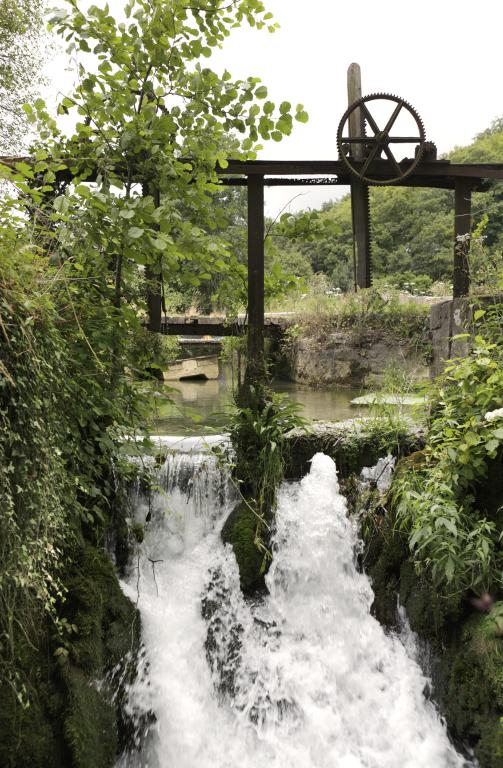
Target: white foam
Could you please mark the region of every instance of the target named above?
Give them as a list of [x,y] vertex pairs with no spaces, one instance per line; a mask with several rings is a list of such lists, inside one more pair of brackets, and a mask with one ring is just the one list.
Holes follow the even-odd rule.
[[[270,596],[255,604],[245,602],[239,589],[239,576],[231,548],[222,545],[217,531],[232,505],[232,497],[208,499],[204,526],[189,502],[166,516],[158,515],[145,540],[140,567],[139,603],[150,670],[150,687],[141,679],[131,691],[132,707],[154,707],[157,718],[153,739],[140,756],[125,757],[120,765],[171,768],[252,768],[265,764],[270,768],[459,768],[467,764],[454,750],[435,708],[422,694],[427,681],[411,653],[397,637],[387,635],[369,612],[373,597],[369,579],[355,568],[356,529],[347,516],[344,498],[340,495],[333,460],[318,453],[313,459],[310,474],[298,483],[283,486],[279,500],[273,564],[267,577]],[[211,621],[218,647],[210,656],[212,672],[205,653],[207,625],[201,614],[201,597],[205,594],[217,606]],[[175,552],[170,544],[173,513],[184,520],[178,531],[184,547]],[[232,677],[226,696],[217,695],[216,686],[224,674]],[[124,590],[136,597],[136,575],[133,570]],[[155,583],[149,558],[155,561]],[[208,473],[220,471],[214,465]]]

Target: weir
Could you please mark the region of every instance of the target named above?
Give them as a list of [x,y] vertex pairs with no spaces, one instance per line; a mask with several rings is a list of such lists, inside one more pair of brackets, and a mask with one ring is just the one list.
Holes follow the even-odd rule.
[[[405,621],[400,634],[387,634],[371,614],[373,595],[368,577],[355,566],[360,544],[356,522],[348,517],[345,499],[340,495],[335,464],[327,455],[315,454],[309,474],[300,482],[284,483],[280,493],[273,544],[274,560],[266,578],[267,594],[245,600],[239,587],[239,574],[231,546],[222,544],[219,532],[237,497],[227,469],[220,467],[204,438],[161,438],[167,457],[158,474],[159,488],[148,505],[140,494],[136,499],[137,522],[144,522],[148,508],[150,517],[137,565],[132,564],[123,588],[141,611],[147,675],[141,673],[128,694],[132,717],[151,710],[157,721],[147,728],[140,751],[121,756],[119,768],[251,768],[264,764],[276,768],[460,768],[475,765],[456,752],[433,703],[424,696],[429,683],[419,666],[417,644]],[[214,436],[208,442],[220,444],[225,438]]]

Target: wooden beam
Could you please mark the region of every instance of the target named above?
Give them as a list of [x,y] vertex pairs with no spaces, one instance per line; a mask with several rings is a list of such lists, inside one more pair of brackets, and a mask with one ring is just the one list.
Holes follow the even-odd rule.
[[[245,316],[241,315],[229,322],[225,316],[194,316],[175,315],[164,317],[161,324],[161,333],[168,335],[187,336],[209,336],[213,337],[224,336],[240,336],[246,333],[248,325]],[[264,326],[264,336],[280,337],[288,326],[288,315],[265,317]]]
[[[147,284],[147,292],[146,299],[148,319],[147,327],[150,332],[160,332],[161,328],[162,302],[161,254],[159,254],[159,271],[154,271],[150,266],[146,266],[145,271],[145,276]],[[158,188],[149,189],[148,185],[143,185],[143,195],[146,196],[152,194],[156,208],[160,206],[160,194]]]
[[468,295],[470,283],[469,262],[470,237],[471,233],[471,198],[472,186],[470,182],[465,179],[456,180],[455,192],[454,249],[453,284],[453,294],[454,298]]
[[[342,161],[251,161],[229,160],[228,166],[224,168],[217,167],[217,173],[224,179],[228,175],[257,176],[303,176],[337,176],[341,184],[349,185],[351,180],[347,167]],[[430,181],[439,180],[434,185],[452,189],[456,178],[503,180],[503,163],[480,163],[454,164],[444,160],[422,161],[411,175],[395,186],[433,186]],[[76,160],[69,159],[61,162],[68,167],[56,172],[57,180],[71,182],[80,173],[74,167]],[[387,160],[378,160],[374,165],[377,175],[383,178],[389,178],[393,170]],[[13,169],[16,162],[34,163],[31,157],[16,157],[0,156],[0,164]],[[85,181],[91,183],[96,180],[96,173],[86,168],[87,173]],[[114,170],[117,176],[125,175],[126,171],[119,168]],[[405,169],[411,161],[406,160],[399,164]],[[134,177],[135,182],[141,183],[143,179]]]
[[[371,252],[370,229],[370,211],[368,185],[358,178],[351,176],[351,206],[352,218],[355,288],[367,288],[371,286]],[[348,107],[362,97],[361,74],[360,66],[354,63],[349,66],[347,75]],[[349,134],[351,138],[361,138],[363,134],[363,123],[360,109],[356,109],[351,113],[349,121]],[[351,150],[352,158],[359,161],[363,160],[363,144],[353,144]]]
[[[230,160],[226,169],[217,168],[217,173],[222,176],[231,175],[245,175],[249,176],[258,175],[333,175],[345,178],[349,181],[350,177],[347,167],[342,161],[269,161],[263,160],[248,161]],[[503,163],[477,163],[455,164],[445,160],[422,161],[414,170],[412,176],[418,178],[427,177],[451,179],[461,178],[480,179],[496,179],[503,180]],[[373,165],[373,171],[377,178],[389,178],[393,169],[388,160],[376,160]],[[405,170],[412,160],[404,160],[399,165]],[[407,178],[395,186],[406,185]],[[359,163],[354,162],[355,168]]]
[[[357,63],[353,63],[348,67],[347,78],[348,106],[350,106],[362,97],[361,72],[361,67]],[[349,134],[351,138],[361,137],[363,128],[360,108],[353,110],[349,118]],[[352,151],[352,155],[357,159],[362,159],[363,155],[363,146],[357,143]]]

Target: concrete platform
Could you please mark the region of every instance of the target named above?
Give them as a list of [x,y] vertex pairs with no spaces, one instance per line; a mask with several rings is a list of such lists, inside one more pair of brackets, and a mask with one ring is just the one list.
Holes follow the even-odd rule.
[[185,379],[201,379],[214,380],[219,378],[219,360],[218,355],[210,355],[208,356],[201,356],[177,360],[170,364],[163,374],[164,381],[173,381]]

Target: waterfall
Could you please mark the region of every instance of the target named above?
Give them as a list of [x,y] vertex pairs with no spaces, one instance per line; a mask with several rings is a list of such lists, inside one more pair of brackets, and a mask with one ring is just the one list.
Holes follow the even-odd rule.
[[370,613],[373,596],[369,579],[357,570],[358,533],[339,491],[334,461],[320,453],[313,457],[310,474],[299,483],[285,483],[280,492],[273,545],[273,563],[266,578],[268,595],[245,601],[239,588],[239,575],[231,547],[222,545],[219,531],[236,498],[228,476],[197,440],[190,450],[171,455],[160,471],[159,490],[138,564],[122,587],[140,606],[149,676],[140,675],[129,694],[132,711],[154,710],[156,720],[139,753],[122,756],[121,768],[250,768],[266,764],[269,768],[456,768],[472,765],[457,753],[434,706],[423,694],[429,683],[416,661],[414,639],[405,622],[404,637],[386,633]]

